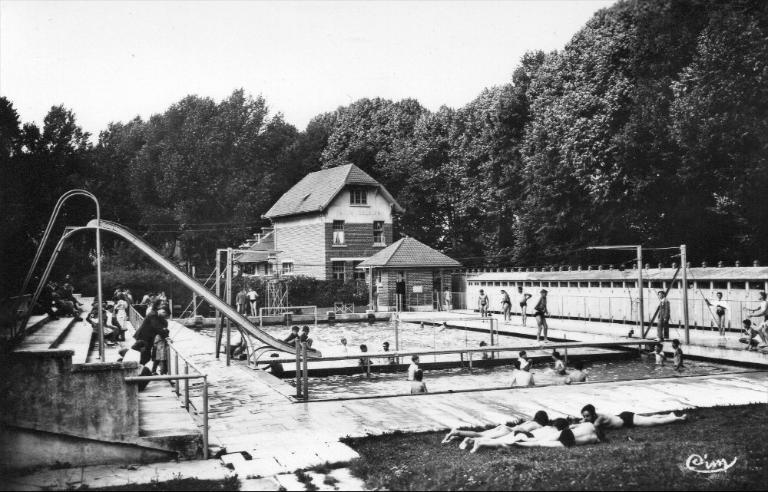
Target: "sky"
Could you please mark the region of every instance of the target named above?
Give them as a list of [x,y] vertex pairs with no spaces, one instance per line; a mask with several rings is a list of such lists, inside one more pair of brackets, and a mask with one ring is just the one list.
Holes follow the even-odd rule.
[[395,100],[413,98],[432,111],[443,105],[458,108],[471,101],[486,87],[507,83],[526,50],[560,50],[596,11],[614,2],[585,0],[377,2],[263,1],[60,1],[0,0],[0,94],[10,99],[23,121],[41,123],[51,106],[61,104],[75,112],[79,125],[96,137],[110,122],[127,121],[138,115],[145,119],[190,94],[210,97],[219,102],[240,87],[253,96],[263,95],[273,113],[281,112],[286,121],[303,130],[312,117],[369,96]]

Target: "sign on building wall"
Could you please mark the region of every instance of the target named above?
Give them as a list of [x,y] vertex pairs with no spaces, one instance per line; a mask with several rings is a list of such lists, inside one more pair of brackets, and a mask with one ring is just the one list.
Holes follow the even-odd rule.
[[423,286],[421,285],[414,285],[412,288],[412,292],[415,293],[423,293]]

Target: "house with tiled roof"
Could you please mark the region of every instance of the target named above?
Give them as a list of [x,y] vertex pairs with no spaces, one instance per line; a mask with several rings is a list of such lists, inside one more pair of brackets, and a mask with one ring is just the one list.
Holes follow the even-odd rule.
[[[376,284],[371,288],[372,304],[381,310],[428,310],[447,307],[445,299],[441,294],[446,289],[450,290],[451,271],[462,267],[459,262],[411,237],[404,237],[360,263],[357,268],[367,273],[365,278],[373,278]],[[450,298],[447,303],[452,304]]]
[[[255,252],[244,253],[240,262],[245,271],[260,271],[259,264],[254,265],[245,260],[251,259],[255,262],[272,262],[280,273],[310,276],[322,280],[364,278],[364,273],[354,267],[393,243],[393,214],[404,211],[383,185],[355,165],[350,164],[308,174],[284,194],[277,201],[263,216],[272,222],[272,231],[268,251],[255,243],[250,246]],[[269,264],[264,264],[265,271],[269,271]],[[270,251],[272,255],[269,260],[265,259]]]

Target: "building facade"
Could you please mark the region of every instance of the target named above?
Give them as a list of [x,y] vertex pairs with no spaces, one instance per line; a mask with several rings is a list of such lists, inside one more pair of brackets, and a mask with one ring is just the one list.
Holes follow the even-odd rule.
[[381,184],[356,166],[350,164],[309,174],[282,196],[264,216],[272,222],[273,230],[270,257],[252,256],[255,265],[248,263],[248,253],[240,259],[244,272],[265,272],[308,276],[325,280],[365,279],[364,272],[355,268],[358,264],[390,245],[393,239],[393,214],[404,210]]

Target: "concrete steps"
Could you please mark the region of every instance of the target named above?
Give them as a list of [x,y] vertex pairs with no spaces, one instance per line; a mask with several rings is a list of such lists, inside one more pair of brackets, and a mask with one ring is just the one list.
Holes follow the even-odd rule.
[[202,432],[176,396],[171,385],[163,381],[152,381],[145,390],[139,393],[139,437],[157,447],[177,452],[182,459],[194,459],[202,456]]
[[72,350],[74,353],[72,360],[72,364],[85,364],[88,360],[93,337],[94,335],[92,326],[87,321],[76,321],[69,329],[64,338],[56,348],[63,350]]

